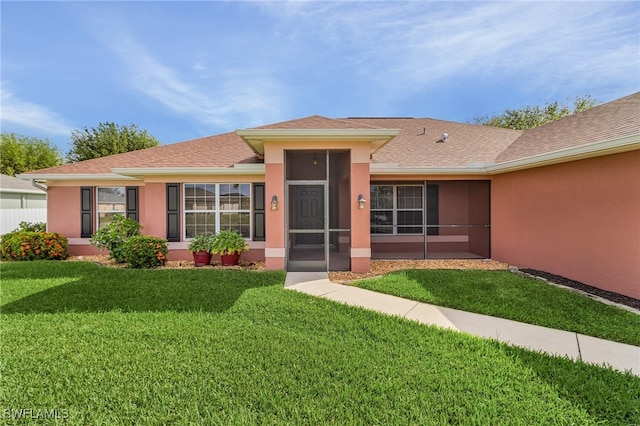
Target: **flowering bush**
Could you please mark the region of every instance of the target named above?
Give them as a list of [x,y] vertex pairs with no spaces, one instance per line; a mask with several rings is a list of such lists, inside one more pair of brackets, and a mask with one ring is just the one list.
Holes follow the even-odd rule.
[[129,263],[132,268],[152,268],[164,265],[166,261],[168,252],[167,241],[163,239],[150,236],[141,235],[131,237],[124,242],[121,247],[121,252],[125,262]]
[[60,260],[68,258],[68,242],[67,238],[58,233],[17,231],[3,235],[0,247],[2,258],[14,260],[35,260],[39,259],[50,260]]
[[118,213],[111,222],[103,226],[94,233],[90,240],[90,244],[97,247],[101,250],[109,250],[109,258],[118,263],[124,263],[125,261],[122,251],[122,246],[129,238],[140,234],[141,225],[133,219],[126,218]]
[[31,223],[32,222],[21,221],[19,224],[19,228],[12,232],[46,232],[46,223],[41,222],[37,222]]

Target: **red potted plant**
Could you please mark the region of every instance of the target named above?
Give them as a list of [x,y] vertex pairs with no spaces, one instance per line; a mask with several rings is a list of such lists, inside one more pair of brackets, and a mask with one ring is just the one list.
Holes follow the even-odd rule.
[[213,236],[200,235],[196,235],[189,244],[188,249],[193,255],[195,266],[198,267],[209,265],[211,262],[212,257],[213,241]]
[[224,230],[213,236],[212,249],[212,253],[216,254],[220,254],[223,266],[227,266],[238,265],[240,254],[249,249],[248,245],[245,239],[241,234],[234,230]]

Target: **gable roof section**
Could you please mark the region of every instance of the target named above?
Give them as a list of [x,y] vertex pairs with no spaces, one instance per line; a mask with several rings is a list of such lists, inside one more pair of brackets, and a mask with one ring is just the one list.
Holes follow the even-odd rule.
[[61,177],[76,175],[97,175],[97,177],[113,176],[112,169],[156,169],[160,171],[164,169],[178,169],[201,168],[211,169],[218,168],[230,168],[237,164],[254,164],[258,161],[251,150],[234,131],[229,133],[135,151],[98,158],[35,171],[24,175],[24,177],[53,176],[61,175]]
[[496,163],[503,163],[594,144],[609,141],[635,136],[636,140],[640,137],[640,92],[597,106],[583,112],[571,115],[539,127],[526,131],[513,143],[504,150],[496,159]]
[[307,117],[257,127],[254,129],[358,129],[376,129],[389,128],[370,125],[366,123],[359,123],[355,121],[342,119],[334,119],[316,115]]
[[255,128],[238,130],[237,132],[258,156],[264,156],[264,145],[266,141],[314,141],[325,142],[337,140],[366,141],[370,143],[371,154],[375,152],[390,140],[398,135],[400,129],[383,128],[339,119],[332,119],[317,115]]

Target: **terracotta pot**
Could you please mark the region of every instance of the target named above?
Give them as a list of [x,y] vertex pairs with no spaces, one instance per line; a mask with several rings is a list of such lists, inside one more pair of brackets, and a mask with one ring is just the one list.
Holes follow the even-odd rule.
[[204,251],[193,252],[193,256],[194,262],[196,267],[200,267],[209,265],[211,262],[212,257],[211,253]]
[[231,266],[238,265],[239,262],[240,252],[237,251],[233,253],[223,254],[221,256],[222,265],[225,266]]

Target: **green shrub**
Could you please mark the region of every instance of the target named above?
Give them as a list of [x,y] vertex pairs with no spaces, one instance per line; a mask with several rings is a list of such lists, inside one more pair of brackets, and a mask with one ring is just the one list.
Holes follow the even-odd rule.
[[203,251],[208,253],[212,253],[214,240],[214,236],[210,235],[198,234],[191,240],[188,246],[188,250],[193,253]]
[[232,254],[236,252],[243,252],[249,250],[249,247],[244,237],[238,232],[234,230],[224,230],[213,236],[212,247],[211,254]]
[[7,234],[2,237],[1,249],[2,258],[14,260],[60,260],[68,258],[68,242],[67,238],[57,233],[20,231]]
[[125,261],[122,252],[122,246],[125,241],[132,237],[140,234],[141,226],[138,222],[118,214],[114,218],[110,223],[97,230],[90,239],[90,244],[97,247],[101,250],[109,250],[109,258],[118,263],[124,263]]
[[125,241],[121,248],[121,253],[125,261],[133,268],[152,268],[164,265],[167,257],[168,249],[166,240],[156,237],[141,235],[131,237]]
[[40,222],[36,223],[32,223],[23,221],[19,223],[19,227],[13,232],[46,232],[46,223]]

